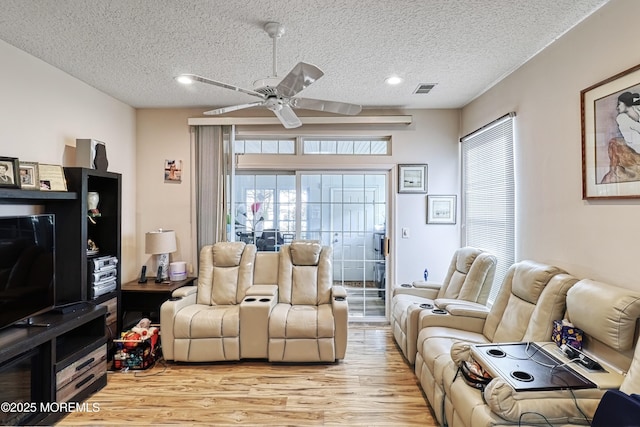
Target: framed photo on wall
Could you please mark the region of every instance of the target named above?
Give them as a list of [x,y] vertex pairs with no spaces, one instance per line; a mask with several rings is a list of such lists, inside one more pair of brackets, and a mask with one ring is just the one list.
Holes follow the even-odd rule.
[[18,188],[20,187],[18,175],[19,166],[19,162],[18,158],[8,157],[0,157],[0,188]]
[[398,180],[398,193],[427,193],[427,172],[428,168],[427,164],[398,164],[398,171],[399,175]]
[[164,169],[164,183],[181,183],[182,169],[182,160],[177,160],[171,159],[169,160],[165,160]]
[[427,224],[456,224],[456,195],[427,195]]
[[581,91],[582,167],[583,199],[640,198],[640,64],[602,81]]

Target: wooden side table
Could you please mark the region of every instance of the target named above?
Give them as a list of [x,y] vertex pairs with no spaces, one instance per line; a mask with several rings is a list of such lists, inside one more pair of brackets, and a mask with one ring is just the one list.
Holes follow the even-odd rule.
[[169,281],[161,283],[155,283],[155,277],[150,277],[146,283],[140,283],[136,280],[126,283],[121,286],[122,312],[122,322],[124,330],[129,326],[133,326],[127,324],[126,319],[127,313],[134,312],[142,312],[143,317],[147,317],[155,322],[159,322],[160,305],[170,298],[173,291],[183,286],[192,285],[195,281],[197,277],[189,277],[180,281]]

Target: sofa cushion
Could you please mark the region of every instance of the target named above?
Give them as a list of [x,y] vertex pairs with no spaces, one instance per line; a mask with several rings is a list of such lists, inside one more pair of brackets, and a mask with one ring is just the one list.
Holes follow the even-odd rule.
[[196,301],[199,304],[222,305],[237,304],[242,301],[248,288],[252,286],[256,254],[256,249],[255,245],[238,242],[219,242],[212,245],[206,245],[201,249],[198,282],[198,289]]
[[553,266],[531,262],[526,263],[515,268],[512,287],[512,293],[519,298],[531,304],[536,304],[540,295],[551,278],[560,272],[558,268]]
[[320,253],[322,249],[322,245],[318,242],[314,241],[295,241],[290,244],[291,259],[294,266],[313,266],[318,264]]
[[197,304],[193,304],[186,307],[177,313],[174,320],[174,334],[175,338],[189,338],[194,339],[228,337],[239,337],[239,305],[227,306],[213,306]]
[[453,299],[458,298],[460,292],[467,276],[466,274],[456,270],[452,274],[448,285],[440,297]]
[[640,316],[640,293],[588,279],[582,279],[567,293],[567,311],[570,321],[577,327],[583,330],[586,334],[602,342],[617,351],[624,351],[633,348],[636,321]]
[[636,345],[634,356],[632,360],[631,365],[620,387],[620,390],[628,394],[640,394],[640,339]]
[[506,342],[520,340],[524,334],[536,304],[543,290],[554,275],[567,272],[557,267],[528,260],[524,260],[512,265],[505,276],[502,287],[495,300],[484,326],[483,333],[491,342]]
[[305,305],[301,305],[277,304],[271,313],[269,323],[269,339],[280,338],[295,339],[306,338],[310,339],[323,338],[330,338],[334,337],[335,324],[331,306],[327,304],[317,306]]
[[213,247],[213,263],[214,267],[231,267],[239,265],[246,244],[243,242],[217,242]]
[[467,247],[460,248],[457,252],[456,266],[456,270],[464,274],[468,273],[472,265],[476,258],[480,253],[477,248],[467,246]]
[[295,305],[299,304],[316,305],[318,304],[318,282],[317,268],[314,266],[293,266],[292,295],[291,303]]

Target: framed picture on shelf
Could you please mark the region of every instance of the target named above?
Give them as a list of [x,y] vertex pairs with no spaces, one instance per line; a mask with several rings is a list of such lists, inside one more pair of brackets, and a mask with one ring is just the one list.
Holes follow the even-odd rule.
[[8,157],[0,157],[0,188],[19,188],[20,186],[18,175],[19,167],[19,162],[18,158]]
[[19,164],[19,172],[20,188],[28,190],[39,190],[40,188],[38,169],[38,163],[32,162],[24,162],[20,161]]
[[41,191],[67,191],[67,187],[64,172],[62,166],[58,165],[44,164],[38,164],[39,186]]
[[427,195],[427,224],[456,224],[456,195]]
[[636,198],[640,197],[640,127],[637,122],[640,115],[640,64],[613,76],[581,91],[582,166],[582,199],[591,199]]
[[427,164],[398,164],[398,193],[427,193]]

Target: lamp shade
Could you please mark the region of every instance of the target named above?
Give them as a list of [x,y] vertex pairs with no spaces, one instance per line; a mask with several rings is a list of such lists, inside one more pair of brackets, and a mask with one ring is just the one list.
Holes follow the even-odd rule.
[[159,230],[157,231],[147,232],[145,235],[145,254],[166,254],[174,252],[177,250],[175,231],[171,230]]

